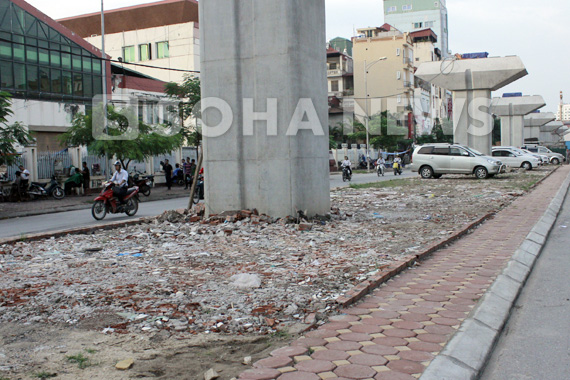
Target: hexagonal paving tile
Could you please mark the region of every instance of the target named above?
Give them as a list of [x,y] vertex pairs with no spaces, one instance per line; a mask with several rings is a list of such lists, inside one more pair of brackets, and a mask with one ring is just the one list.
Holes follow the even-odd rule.
[[330,361],[324,360],[306,360],[308,361],[303,361],[296,364],[295,368],[301,371],[313,373],[318,373],[331,371],[335,369],[336,365]]
[[263,368],[265,369],[253,369],[245,371],[240,375],[239,379],[248,380],[272,380],[282,375],[280,371],[273,369]]
[[348,359],[350,355],[345,352],[347,351],[333,350],[329,350],[323,350],[314,352],[311,356],[313,359],[320,360],[327,360],[332,362],[333,361],[344,360]]
[[342,377],[349,379],[365,379],[372,378],[376,373],[376,371],[369,367],[360,365],[350,364],[351,365],[346,365],[338,367],[334,372],[337,376]]
[[288,366],[293,363],[292,358],[287,356],[274,356],[268,358],[262,359],[254,363],[253,366],[255,368],[272,368],[276,369]]
[[313,373],[303,372],[291,372],[282,375],[276,380],[322,380],[319,376]]
[[377,380],[416,380],[418,379],[410,375],[399,372],[393,371],[389,371],[387,372],[382,372],[375,376],[374,379]]
[[368,366],[372,367],[373,366],[381,366],[385,365],[388,361],[383,357],[378,355],[366,354],[362,354],[360,355],[356,355],[352,356],[347,360],[353,364]]
[[330,350],[349,351],[358,350],[363,346],[359,343],[350,341],[342,341],[338,342],[334,342],[328,343],[325,347]]
[[397,360],[388,362],[387,367],[393,370],[404,373],[411,374],[421,373],[425,370],[425,366],[417,362],[406,360]]
[[351,332],[353,333],[347,333],[339,335],[338,338],[344,341],[347,341],[360,342],[372,340],[372,338],[369,334],[361,333],[357,333]]
[[287,356],[291,357],[298,356],[305,354],[308,350],[307,348],[300,346],[289,346],[281,348],[275,350],[270,353],[271,356]]
[[380,356],[389,355],[395,355],[399,352],[396,348],[388,346],[380,345],[374,345],[370,346],[366,346],[361,349],[361,351],[366,353]]

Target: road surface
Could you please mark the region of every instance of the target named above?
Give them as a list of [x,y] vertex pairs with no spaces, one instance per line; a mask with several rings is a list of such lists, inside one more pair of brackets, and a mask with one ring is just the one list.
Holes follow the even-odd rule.
[[[0,220],[0,238],[15,237],[21,237],[27,234],[43,233],[53,231],[71,228],[94,226],[105,222],[129,220],[130,218],[123,214],[108,214],[103,222],[96,221],[91,215],[91,211],[87,209],[72,211],[34,216]],[[187,197],[160,201],[146,202],[141,203],[136,217],[149,217],[158,215],[167,210],[186,208],[188,201]],[[405,170],[402,176],[395,176],[392,172],[386,173],[384,177],[378,177],[375,173],[365,174],[355,174],[351,183],[358,184],[389,180],[396,178],[407,178],[418,175],[407,170]],[[334,174],[330,176],[331,182],[331,188],[346,187],[350,183],[343,183],[342,178],[340,174]]]
[[545,246],[544,250],[519,297],[504,331],[480,380],[557,380],[570,379],[570,275],[570,259],[569,255],[570,237],[570,198],[567,197],[561,213]]

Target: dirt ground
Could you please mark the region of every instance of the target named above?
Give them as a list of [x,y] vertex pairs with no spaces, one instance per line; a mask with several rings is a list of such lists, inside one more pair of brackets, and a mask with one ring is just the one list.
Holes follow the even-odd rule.
[[[294,226],[279,224],[226,223],[220,226],[194,223],[155,223],[128,228],[129,237],[118,242],[112,236],[127,236],[124,229],[117,232],[102,231],[92,234],[0,247],[0,380],[31,379],[101,380],[130,379],[201,380],[208,369],[213,368],[220,374],[219,380],[229,380],[250,367],[242,364],[244,357],[251,356],[253,362],[267,356],[270,351],[286,345],[307,327],[307,318],[314,314],[318,324],[338,312],[333,299],[365,279],[380,267],[403,255],[413,253],[484,215],[501,209],[526,192],[553,168],[547,168],[528,172],[516,171],[483,182],[466,176],[451,176],[437,180],[406,179],[367,186],[358,186],[333,192],[331,221],[316,223],[310,231],[300,231]],[[258,273],[263,283],[259,288],[243,291],[234,289],[229,278],[247,266],[248,273]],[[115,369],[115,363],[128,358],[134,359],[134,366],[125,372]],[[82,252],[96,243],[98,251],[94,255]]]

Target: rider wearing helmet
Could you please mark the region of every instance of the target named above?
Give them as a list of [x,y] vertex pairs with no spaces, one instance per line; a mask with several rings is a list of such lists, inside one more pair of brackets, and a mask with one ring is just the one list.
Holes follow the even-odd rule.
[[114,195],[118,198],[121,203],[124,203],[123,199],[127,193],[128,187],[128,175],[127,171],[122,169],[122,165],[120,161],[116,161],[114,164],[116,170],[111,180],[115,185],[113,189]]

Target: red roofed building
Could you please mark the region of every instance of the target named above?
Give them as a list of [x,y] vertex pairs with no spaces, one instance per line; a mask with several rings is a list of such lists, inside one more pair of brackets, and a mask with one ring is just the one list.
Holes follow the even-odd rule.
[[[129,68],[164,81],[183,82],[185,71],[199,71],[200,61],[198,1],[193,0],[165,0],[158,2],[105,11],[105,43],[106,53],[116,60],[121,60],[126,63]],[[57,20],[63,25],[78,34],[97,47],[101,47],[101,20],[100,13],[93,13]],[[174,68],[182,71],[167,70]],[[153,68],[147,66],[155,66],[161,68]]]

